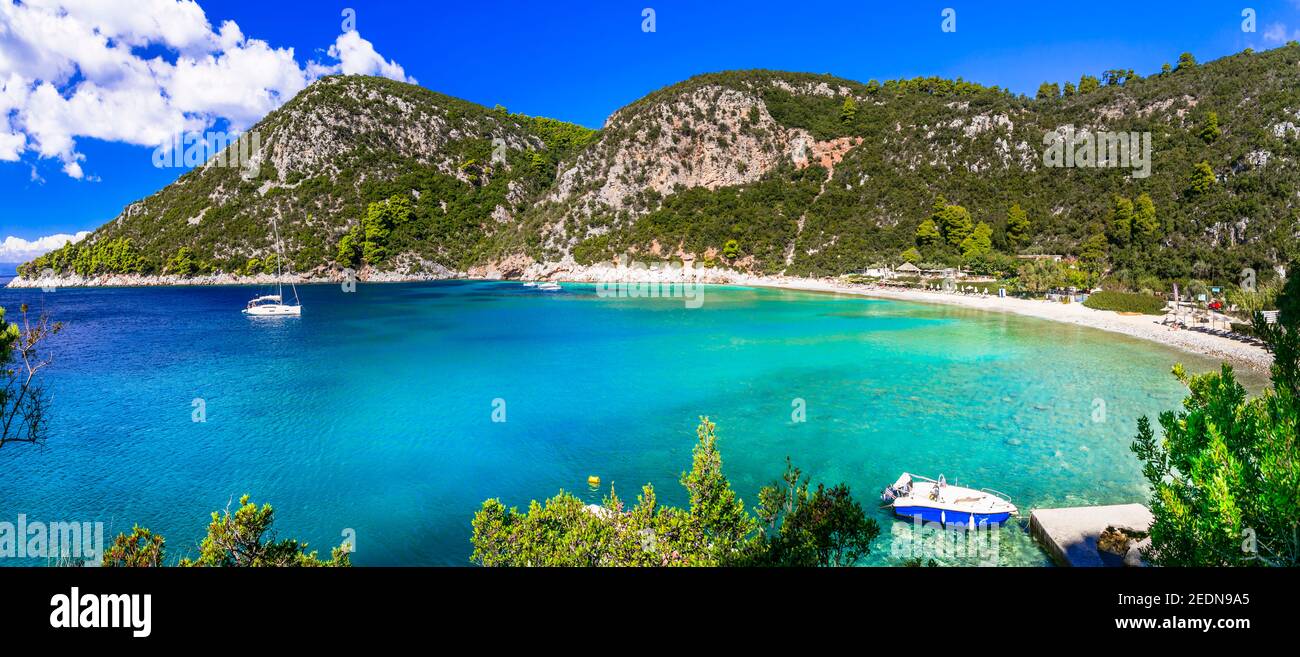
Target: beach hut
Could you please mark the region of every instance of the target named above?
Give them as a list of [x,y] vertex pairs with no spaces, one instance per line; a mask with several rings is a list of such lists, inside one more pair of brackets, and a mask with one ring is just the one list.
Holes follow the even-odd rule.
[[919,274],[921,271],[919,267],[909,262],[906,262],[900,266],[896,270],[897,273],[911,275]]

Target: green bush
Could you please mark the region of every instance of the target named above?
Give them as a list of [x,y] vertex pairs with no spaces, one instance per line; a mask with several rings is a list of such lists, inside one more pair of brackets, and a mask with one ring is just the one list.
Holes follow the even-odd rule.
[[1085,307],[1100,310],[1108,310],[1122,312],[1136,312],[1155,315],[1164,314],[1165,301],[1158,297],[1148,295],[1111,291],[1102,291],[1090,295],[1084,302]]

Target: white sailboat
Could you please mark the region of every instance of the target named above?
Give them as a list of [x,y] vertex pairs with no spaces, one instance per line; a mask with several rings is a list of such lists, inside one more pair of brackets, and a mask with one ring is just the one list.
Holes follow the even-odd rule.
[[284,299],[281,266],[283,259],[283,247],[278,235],[278,228],[272,215],[273,235],[277,244],[276,275],[277,294],[258,296],[250,300],[242,312],[247,315],[254,316],[301,316],[301,305],[296,290],[296,286],[291,282],[291,289],[293,293],[293,304],[285,304]]

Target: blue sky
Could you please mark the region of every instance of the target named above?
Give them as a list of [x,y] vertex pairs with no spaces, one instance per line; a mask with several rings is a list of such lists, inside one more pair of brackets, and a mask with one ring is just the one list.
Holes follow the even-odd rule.
[[[1063,81],[1113,68],[1131,68],[1146,75],[1188,50],[1203,62],[1250,47],[1268,49],[1295,37],[1300,20],[1297,0],[1161,3],[1096,1],[1072,8],[1056,2],[869,1],[733,2],[592,0],[588,2],[481,1],[460,3],[345,0],[265,1],[197,0],[214,34],[224,21],[234,21],[244,37],[263,41],[274,49],[293,48],[293,58],[306,69],[309,61],[343,65],[326,51],[341,37],[344,8],[355,10],[355,31],[379,53],[378,61],[396,65],[423,86],[476,102],[598,127],[611,112],[653,90],[704,72],[751,67],[829,73],[860,81],[934,75],[967,79],[1031,95],[1043,80]],[[34,148],[15,154],[17,161],[0,161],[0,241],[9,236],[30,240],[52,234],[92,229],[117,215],[124,206],[165,186],[184,171],[152,166],[152,147],[128,143],[143,136],[86,137],[112,129],[62,126],[76,140],[54,156]],[[154,35],[152,43],[134,48],[134,54],[176,62],[181,55]],[[209,98],[184,116],[224,125],[223,104]],[[65,98],[92,75],[74,73],[54,84]],[[943,33],[941,12],[950,6],[956,13],[956,33]],[[655,9],[656,32],[642,32],[642,9]],[[1256,32],[1244,32],[1242,10],[1255,9]],[[4,37],[0,30],[0,81],[5,77]],[[27,71],[33,89],[40,81],[34,63]],[[22,131],[22,114],[12,114],[15,134]],[[75,163],[80,179],[67,174],[68,161]],[[113,75],[99,72],[105,86],[113,84]],[[176,0],[138,0],[142,3],[171,3]],[[247,79],[248,70],[228,74]],[[239,111],[261,111],[255,103]]]

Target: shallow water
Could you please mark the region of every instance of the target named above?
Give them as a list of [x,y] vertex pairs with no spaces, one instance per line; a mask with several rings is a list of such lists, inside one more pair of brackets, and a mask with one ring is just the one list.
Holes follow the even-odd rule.
[[[169,556],[194,555],[210,514],[244,492],[275,506],[279,536],[303,538],[324,552],[355,531],[357,565],[468,564],[471,514],[490,496],[521,507],[565,489],[597,502],[613,482],[626,499],[651,481],[665,504],[686,502],[677,477],[688,467],[699,415],[718,422],[725,471],[750,507],[760,486],[780,476],[786,455],[816,480],[848,483],[884,526],[870,563],[893,563],[891,535],[909,535],[911,527],[875,510],[878,491],[905,470],[1005,492],[1025,511],[1036,507],[1143,501],[1147,492],[1129,447],[1139,415],[1175,408],[1185,392],[1168,372],[1175,361],[1201,371],[1217,364],[1127,337],[1017,316],[881,300],[747,288],[708,288],[702,309],[688,309],[681,299],[599,299],[592,286],[566,285],[563,292],[544,293],[514,283],[444,282],[361,286],[351,295],[331,285],[301,287],[304,315],[295,319],[250,319],[237,312],[257,290],[249,287],[116,289],[0,290],[0,303],[13,313],[23,300],[65,322],[47,378],[54,397],[51,438],[43,449],[14,444],[1,449],[0,520],[103,521],[110,536],[137,523],[167,535]],[[999,531],[998,564],[1042,564],[1046,560],[1019,526]],[[192,422],[195,399],[203,400],[206,422]],[[506,422],[492,422],[497,399],[504,401]],[[791,419],[799,399],[806,409],[806,422]],[[598,493],[585,484],[593,473],[605,483]]]

